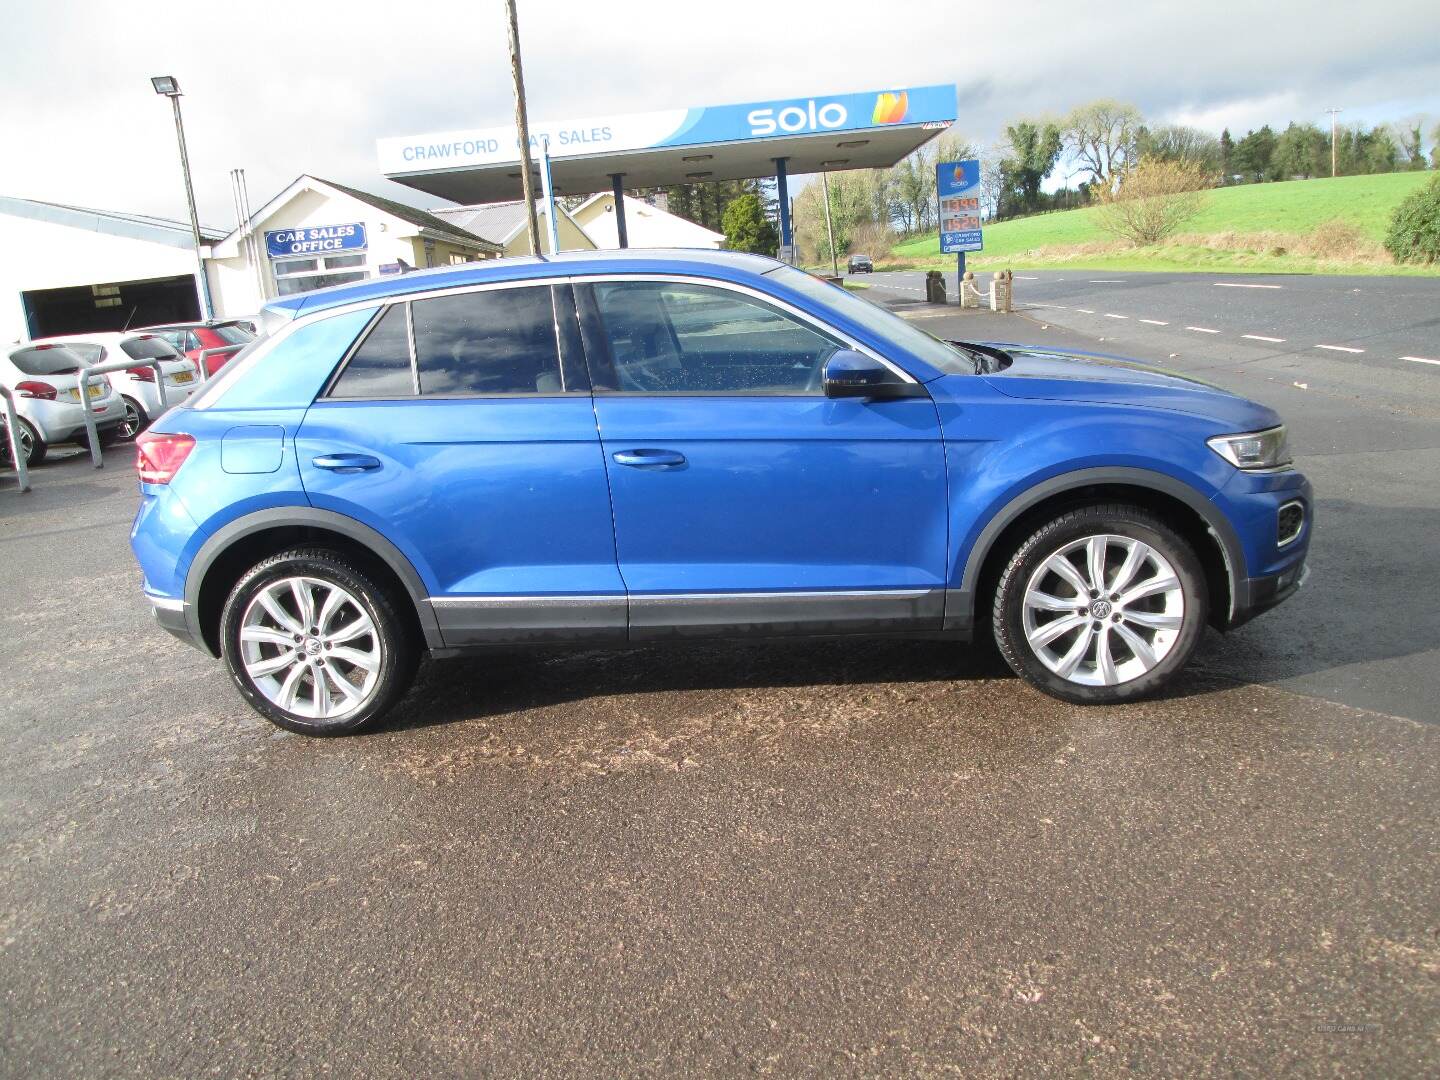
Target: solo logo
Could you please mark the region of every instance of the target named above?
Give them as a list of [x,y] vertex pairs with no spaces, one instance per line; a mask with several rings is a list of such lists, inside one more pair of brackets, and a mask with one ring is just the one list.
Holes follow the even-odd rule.
[[778,130],[791,133],[808,130],[833,129],[843,126],[848,118],[847,110],[839,102],[829,102],[818,106],[814,99],[807,101],[804,109],[797,105],[788,106],[780,109],[766,108],[752,110],[746,116],[753,136],[771,136]]

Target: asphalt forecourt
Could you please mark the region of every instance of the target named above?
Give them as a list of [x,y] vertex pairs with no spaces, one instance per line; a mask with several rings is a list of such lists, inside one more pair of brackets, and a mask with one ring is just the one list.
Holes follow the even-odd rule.
[[[1172,696],[1125,708],[1073,708],[1029,691],[988,651],[917,642],[762,643],[512,657],[431,665],[386,724],[370,735],[319,741],[281,732],[245,707],[218,665],[154,629],[126,543],[136,495],[126,455],[61,456],[35,470],[30,495],[0,485],[5,757],[0,767],[0,985],[6,1075],[263,1073],[440,1074],[892,1073],[1082,1071],[1423,1074],[1436,1071],[1435,804],[1440,795],[1439,636],[1419,564],[1438,523],[1434,419],[1293,388],[1279,360],[1231,371],[1193,361],[1283,407],[1320,500],[1311,581],[1297,598],[1224,640],[1212,635]],[[939,314],[922,325],[954,336],[1032,338],[1065,347],[1091,340],[1020,317]]]
[[[1192,347],[1209,336],[1247,347],[1345,359],[1388,370],[1412,369],[1440,379],[1440,278],[1223,275],[1191,273],[1127,273],[1071,270],[1016,272],[1015,301],[1017,308],[1086,334],[1111,337],[1128,321],[1139,345],[1168,352]],[[923,297],[923,273],[891,272],[865,276],[864,281],[876,288],[877,298],[916,299]],[[954,273],[947,275],[947,296],[956,297]],[[976,274],[981,286],[989,275]]]

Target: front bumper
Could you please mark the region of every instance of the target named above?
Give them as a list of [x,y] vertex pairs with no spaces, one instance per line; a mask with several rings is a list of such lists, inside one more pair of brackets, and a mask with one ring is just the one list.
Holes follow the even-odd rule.
[[[1307,555],[1314,524],[1314,498],[1311,483],[1296,470],[1284,470],[1272,473],[1247,473],[1240,471],[1215,499],[1235,526],[1245,553],[1246,568],[1234,567],[1232,606],[1227,628],[1238,627],[1294,595],[1308,577]],[[1281,508],[1297,504],[1303,509],[1303,524],[1289,540],[1281,536],[1280,517]]]

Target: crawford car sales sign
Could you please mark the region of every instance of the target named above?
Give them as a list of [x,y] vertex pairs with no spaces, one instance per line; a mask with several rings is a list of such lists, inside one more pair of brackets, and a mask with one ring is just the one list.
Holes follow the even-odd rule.
[[336,225],[265,231],[265,238],[268,256],[275,259],[317,254],[326,254],[364,249],[367,245],[365,227],[362,222]]

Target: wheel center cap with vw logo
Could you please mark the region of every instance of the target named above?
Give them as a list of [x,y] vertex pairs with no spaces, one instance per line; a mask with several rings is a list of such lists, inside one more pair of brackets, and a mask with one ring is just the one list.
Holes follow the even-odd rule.
[[305,644],[305,648],[308,654],[312,655],[318,655],[322,649],[321,642],[315,638],[308,638]]
[[1110,616],[1112,612],[1112,606],[1111,602],[1101,599],[1096,599],[1090,606],[1090,612],[1093,618],[1098,619],[1104,619]]

